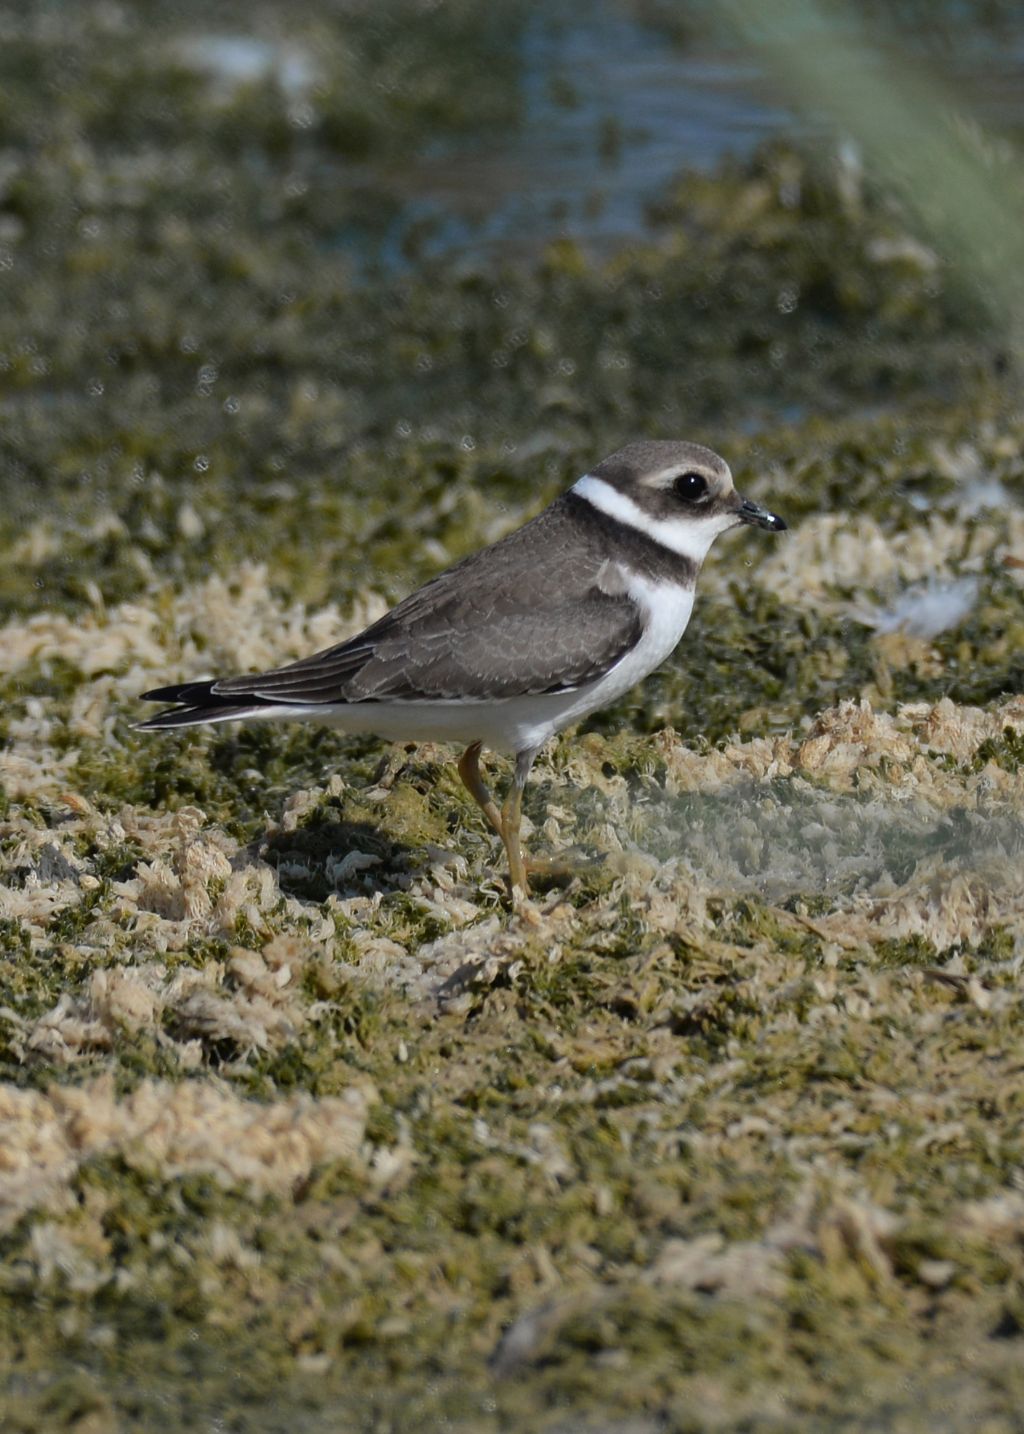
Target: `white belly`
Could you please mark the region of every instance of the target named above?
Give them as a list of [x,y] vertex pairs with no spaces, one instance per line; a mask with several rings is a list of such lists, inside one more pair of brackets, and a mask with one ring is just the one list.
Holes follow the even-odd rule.
[[629,594],[643,609],[647,620],[639,643],[597,681],[565,693],[529,695],[493,701],[425,702],[412,701],[341,704],[334,706],[282,706],[266,710],[266,717],[320,721],[349,732],[367,732],[392,740],[450,741],[468,744],[478,741],[492,750],[516,752],[537,748],[559,731],[622,696],[661,664],[678,644],[692,613],[694,591],[674,584],[657,585],[635,579],[630,582]]

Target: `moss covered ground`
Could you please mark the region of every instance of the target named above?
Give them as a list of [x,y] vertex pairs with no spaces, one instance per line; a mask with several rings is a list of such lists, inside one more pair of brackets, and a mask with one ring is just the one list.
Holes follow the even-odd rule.
[[[985,298],[949,272],[898,206],[838,157],[781,143],[678,182],[652,208],[646,229],[610,254],[567,239],[508,260],[484,253],[375,262],[400,202],[399,166],[517,120],[516,42],[528,5],[314,5],[224,9],[219,28],[246,25],[275,63],[227,88],[195,66],[189,44],[210,25],[198,7],[28,6],[4,18],[0,94],[0,558],[0,1422],[5,1430],[566,1430],[1021,1429],[1024,1404],[1024,880],[1024,428],[1015,358]],[[508,912],[500,854],[458,781],[449,751],[288,727],[138,734],[139,691],[181,677],[271,664],[354,631],[418,582],[530,516],[600,455],[636,435],[694,437],[726,454],[741,486],[788,517],[790,534],[730,534],[709,558],[690,631],[662,672],[541,755],[526,798],[533,847],[575,854],[576,874],[538,894],[535,924]]]

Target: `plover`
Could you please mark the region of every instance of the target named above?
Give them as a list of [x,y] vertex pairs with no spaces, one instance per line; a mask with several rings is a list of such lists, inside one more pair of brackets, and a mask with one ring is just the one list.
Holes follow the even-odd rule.
[[[620,697],[666,659],[681,638],[692,611],[697,574],[713,540],[740,523],[778,531],[788,526],[781,518],[736,492],[726,461],[708,449],[689,442],[645,441],[630,444],[606,458],[530,522],[423,585],[360,634],[322,651],[270,671],[163,687],[143,694],[145,700],[180,704],[137,724],[144,731],[244,719],[313,720],[390,739],[457,742],[465,746],[457,767],[462,781],[505,846],[514,900],[527,892],[527,867],[520,840],[522,793],[537,752],[552,735]],[[514,754],[514,777],[500,809],[482,779],[479,762],[482,747]]]

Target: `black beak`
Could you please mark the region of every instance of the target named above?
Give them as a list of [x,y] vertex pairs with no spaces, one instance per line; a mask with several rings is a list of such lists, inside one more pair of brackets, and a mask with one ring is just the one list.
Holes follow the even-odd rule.
[[741,522],[773,531],[786,531],[789,525],[780,517],[748,499],[741,499],[737,508],[737,516]]

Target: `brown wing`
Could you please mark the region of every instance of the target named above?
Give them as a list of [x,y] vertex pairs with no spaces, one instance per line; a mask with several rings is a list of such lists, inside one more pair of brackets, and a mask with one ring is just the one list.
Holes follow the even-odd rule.
[[368,701],[477,700],[572,690],[600,677],[640,639],[643,619],[639,609],[610,574],[603,544],[582,535],[564,500],[554,504],[531,523],[423,586],[358,637],[269,673],[224,679],[212,684],[211,694],[219,698],[255,698],[267,702],[325,704]]

